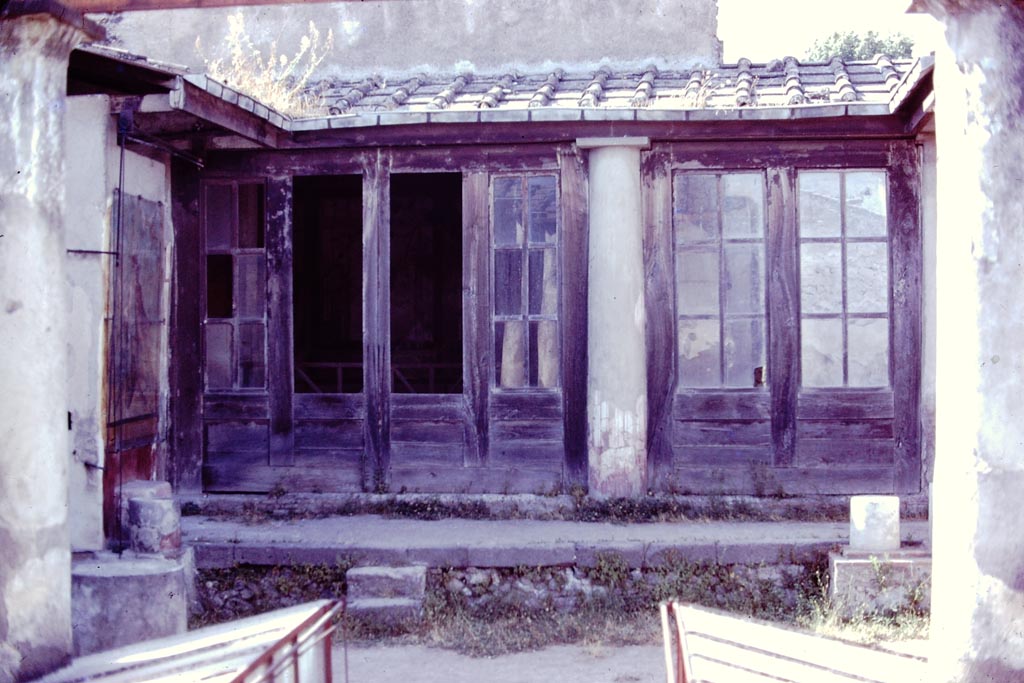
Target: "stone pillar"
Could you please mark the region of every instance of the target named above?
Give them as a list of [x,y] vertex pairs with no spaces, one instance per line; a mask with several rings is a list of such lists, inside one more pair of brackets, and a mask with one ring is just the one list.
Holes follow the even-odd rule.
[[936,75],[938,182],[937,295],[937,427],[934,496],[932,651],[932,681],[1024,681],[1024,527],[1019,506],[1024,489],[1024,210],[1021,176],[1024,160],[1024,18],[1024,8],[1018,3],[981,0],[919,0],[916,8],[929,10],[945,23],[948,49],[938,53]]
[[650,146],[648,138],[590,138],[577,141],[578,148],[589,150],[588,387],[587,394],[589,492],[598,497],[643,495],[646,483],[647,401],[643,244],[640,151]]
[[0,19],[0,265],[0,489],[0,681],[29,680],[62,665],[71,653],[70,554],[67,506],[69,456],[65,320],[67,316],[63,224],[64,178],[63,120],[68,59],[72,46],[87,36],[69,13],[59,19],[47,14],[20,14],[14,2]]

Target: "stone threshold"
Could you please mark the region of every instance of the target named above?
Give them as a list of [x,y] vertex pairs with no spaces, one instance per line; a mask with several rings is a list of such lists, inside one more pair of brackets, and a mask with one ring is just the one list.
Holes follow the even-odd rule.
[[[828,554],[849,542],[848,522],[687,522],[622,524],[532,520],[488,520],[446,519],[433,521],[387,518],[376,515],[270,520],[254,524],[232,519],[193,516],[182,518],[183,541],[194,548],[198,568],[223,568],[241,564],[264,565],[311,564],[367,566],[395,566],[421,564],[430,567],[485,567],[594,566],[602,555],[615,554],[624,559],[631,568],[648,568],[675,561],[727,564],[798,564],[822,561]],[[928,522],[912,520],[901,524],[904,547],[928,547]]]

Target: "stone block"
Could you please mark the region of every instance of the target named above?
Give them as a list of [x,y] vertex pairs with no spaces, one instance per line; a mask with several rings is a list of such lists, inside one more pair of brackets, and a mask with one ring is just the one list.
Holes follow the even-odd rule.
[[396,629],[407,627],[419,622],[423,616],[423,606],[421,600],[410,598],[360,598],[347,601],[346,612],[347,617],[359,622],[372,625],[377,628]]
[[869,551],[885,551],[898,550],[900,546],[900,508],[898,496],[864,495],[860,496],[852,496],[850,502],[850,549]]
[[129,526],[129,502],[133,499],[173,499],[173,494],[169,482],[164,481],[132,480],[122,484],[120,488],[119,508],[121,528],[127,530]]
[[168,557],[176,557],[181,554],[181,544],[180,515],[176,501],[169,498],[131,498],[128,504],[128,529],[129,546],[132,551],[141,554],[159,554]]
[[77,560],[73,563],[71,604],[74,654],[80,656],[151,639],[183,633],[187,626],[186,572],[182,562],[153,556],[141,557],[131,554],[97,553],[91,557]]
[[884,553],[859,552],[851,549],[829,554],[830,598],[834,609],[840,614],[847,617],[873,613],[889,613],[908,608],[926,610],[930,607],[931,557],[927,551],[913,550]]
[[426,581],[426,566],[419,565],[406,567],[358,567],[350,569],[346,574],[347,594],[352,601],[366,598],[412,598],[422,601],[425,593]]

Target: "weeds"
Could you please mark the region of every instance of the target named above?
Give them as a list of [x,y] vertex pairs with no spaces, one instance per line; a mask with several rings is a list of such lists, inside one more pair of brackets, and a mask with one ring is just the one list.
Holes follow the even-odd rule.
[[263,104],[285,115],[299,117],[316,115],[324,109],[323,92],[306,87],[313,73],[331,51],[333,44],[333,31],[328,31],[326,40],[321,41],[321,34],[313,22],[309,22],[308,33],[301,38],[298,51],[290,58],[284,54],[278,54],[276,41],[272,43],[266,56],[253,43],[246,29],[243,14],[239,12],[228,17],[228,31],[223,43],[229,57],[208,60],[197,37],[196,50],[203,59],[209,76],[216,80],[253,98]]

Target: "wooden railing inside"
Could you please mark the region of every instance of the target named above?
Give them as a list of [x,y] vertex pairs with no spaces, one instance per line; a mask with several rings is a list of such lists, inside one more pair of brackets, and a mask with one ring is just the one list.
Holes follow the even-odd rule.
[[140,683],[152,681],[201,681],[211,683],[332,683],[332,637],[338,617],[344,610],[344,602],[335,600],[321,600],[256,616],[75,659],[69,666],[42,679],[38,683],[76,683],[82,681],[94,681],[102,683]]
[[927,662],[924,658],[871,647],[801,631],[749,618],[668,601],[660,606],[664,640],[667,683],[844,683],[922,683],[927,680]]

